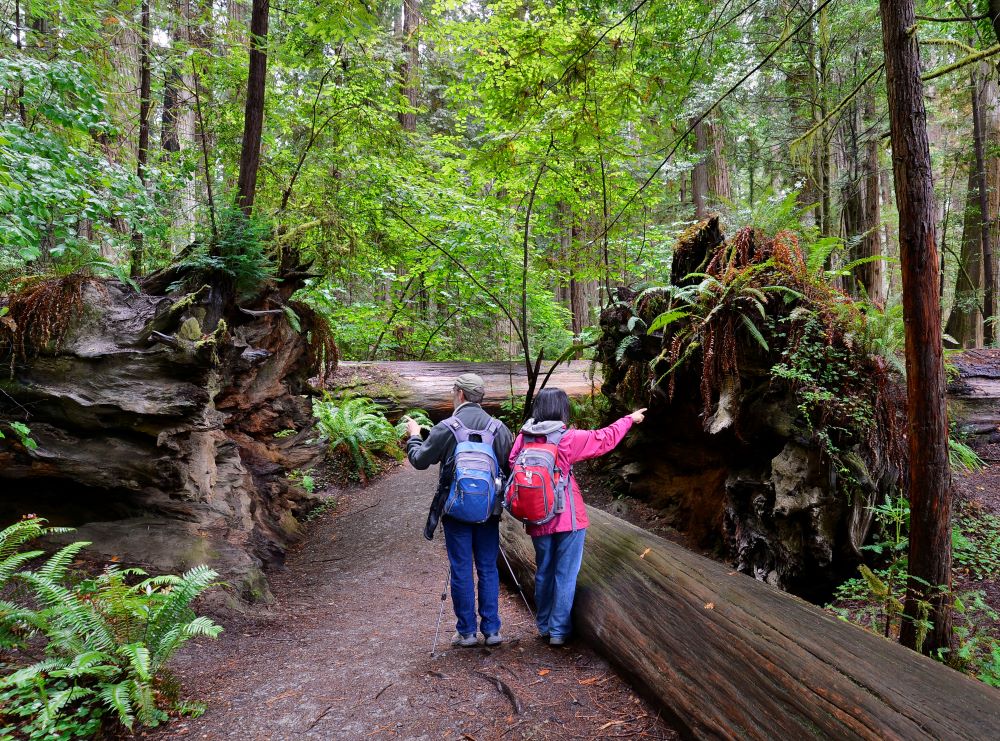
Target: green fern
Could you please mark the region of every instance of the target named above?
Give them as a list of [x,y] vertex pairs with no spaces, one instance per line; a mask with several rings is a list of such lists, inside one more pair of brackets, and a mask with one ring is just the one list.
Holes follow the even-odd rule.
[[398,458],[401,456],[396,431],[384,415],[381,407],[369,399],[360,397],[346,400],[335,400],[328,395],[322,400],[313,400],[313,411],[317,429],[332,452],[346,454],[353,463],[356,471],[363,481],[378,470],[377,453]]
[[110,566],[97,577],[72,584],[65,571],[86,543],[74,543],[61,549],[33,571],[18,570],[40,552],[16,552],[37,533],[45,533],[40,523],[19,524],[0,533],[0,544],[5,550],[4,567],[10,579],[25,585],[31,591],[26,604],[21,605],[15,598],[0,600],[0,624],[10,635],[31,634],[44,641],[45,658],[0,677],[0,718],[7,727],[15,724],[28,738],[66,738],[61,729],[71,716],[76,728],[94,730],[101,717],[109,713],[130,731],[136,723],[153,726],[168,717],[156,702],[164,664],[185,641],[201,636],[216,637],[222,629],[205,616],[195,616],[191,603],[217,581],[218,574],[206,566],[195,567],[182,575],[146,577],[145,571]]

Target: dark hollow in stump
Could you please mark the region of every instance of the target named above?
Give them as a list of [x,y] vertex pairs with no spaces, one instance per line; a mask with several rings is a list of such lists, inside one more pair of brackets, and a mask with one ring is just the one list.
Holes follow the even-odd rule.
[[[586,547],[573,611],[576,631],[608,657],[637,687],[659,702],[697,738],[795,739],[813,737],[845,739],[1000,738],[1000,692],[932,660],[840,620],[802,600],[673,544],[592,507]],[[501,532],[502,544],[521,582],[529,592],[534,585],[534,556],[531,541],[518,523],[505,516]]]
[[[410,409],[424,409],[435,422],[452,414],[452,391],[455,378],[465,372],[473,372],[483,376],[486,386],[485,409],[494,414],[501,412],[501,404],[512,396],[524,396],[527,389],[527,378],[523,364],[514,361],[489,363],[439,362],[382,361],[378,362],[341,362],[329,385],[335,392],[368,397],[383,405],[390,417],[396,417]],[[570,397],[582,397],[600,391],[601,381],[590,361],[571,361],[559,365],[548,380],[547,387],[564,389]],[[545,363],[539,384],[551,365]]]

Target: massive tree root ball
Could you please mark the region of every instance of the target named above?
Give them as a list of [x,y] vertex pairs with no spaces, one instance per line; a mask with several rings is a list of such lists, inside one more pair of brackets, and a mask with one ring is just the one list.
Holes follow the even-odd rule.
[[650,405],[650,423],[641,428],[620,471],[633,494],[663,508],[674,525],[689,532],[701,546],[724,552],[744,572],[809,598],[826,599],[832,586],[855,569],[872,525],[872,506],[899,492],[906,463],[900,377],[894,348],[881,341],[881,315],[870,307],[866,310],[821,279],[805,259],[794,234],[785,231],[772,236],[747,228],[725,240],[715,217],[685,232],[675,250],[671,285],[634,295],[624,292],[601,316],[602,337],[599,353],[604,366],[604,391],[621,409]]
[[235,594],[249,601],[269,598],[265,567],[281,562],[286,546],[298,536],[297,515],[314,505],[313,496],[286,478],[286,472],[311,466],[322,452],[306,442],[312,437],[308,379],[331,371],[335,358],[323,321],[290,297],[302,281],[271,282],[222,306],[210,276],[181,276],[169,271],[149,277],[141,293],[123,283],[76,276],[28,284],[1,300],[7,310],[0,320],[0,347],[6,366],[0,385],[0,418],[25,422],[38,448],[28,449],[13,434],[0,441],[1,511],[6,522],[30,512],[80,529],[69,537],[94,541],[97,553],[160,571],[178,571],[205,562],[218,569]]

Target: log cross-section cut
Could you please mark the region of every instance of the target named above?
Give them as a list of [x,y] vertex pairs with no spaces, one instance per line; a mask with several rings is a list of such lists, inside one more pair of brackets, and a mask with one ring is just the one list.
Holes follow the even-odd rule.
[[952,363],[958,371],[958,377],[949,384],[949,415],[963,433],[976,436],[986,442],[1000,442],[1000,349],[977,349],[966,351],[952,358]]
[[[592,507],[586,548],[578,582],[574,614],[575,629],[629,676],[637,687],[655,699],[697,738],[832,739],[1000,738],[1000,691],[841,620],[802,600],[673,544]],[[505,516],[501,542],[523,586],[533,587],[534,559],[532,543],[519,524]]]

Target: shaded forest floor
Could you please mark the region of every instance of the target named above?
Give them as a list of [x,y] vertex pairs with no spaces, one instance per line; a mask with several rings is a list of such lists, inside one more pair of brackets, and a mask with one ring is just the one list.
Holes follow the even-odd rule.
[[515,590],[501,590],[501,615],[506,643],[497,649],[453,649],[447,644],[455,628],[450,602],[446,606],[436,658],[430,656],[447,562],[441,533],[430,543],[421,534],[437,471],[418,472],[405,465],[366,488],[338,495],[336,510],[319,518],[300,547],[289,555],[285,569],[271,578],[276,603],[260,615],[218,617],[227,631],[217,640],[186,646],[171,665],[184,686],[184,695],[207,702],[208,710],[200,719],[177,721],[163,728],[141,733],[138,738],[259,739],[340,738],[468,739],[677,738],[676,733],[610,669],[606,662],[580,643],[554,650],[536,638],[533,622]]

